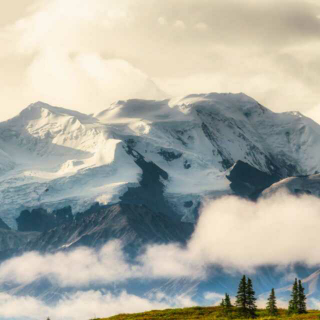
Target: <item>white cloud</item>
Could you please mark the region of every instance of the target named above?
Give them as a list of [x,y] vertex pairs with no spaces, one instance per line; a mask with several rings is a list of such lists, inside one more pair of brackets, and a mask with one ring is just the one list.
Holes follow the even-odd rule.
[[21,297],[9,295],[10,294],[0,293],[0,315],[1,319],[15,319],[22,320],[29,319],[33,320],[44,319],[48,317],[55,320],[86,320],[99,317],[107,317],[122,313],[134,313],[157,309],[164,309],[172,307],[184,307],[187,298],[192,305],[196,305],[190,298],[184,297],[172,297],[169,303],[162,298],[156,298],[151,299],[129,294],[124,291],[117,295],[113,295],[107,292],[95,291],[79,291],[73,294],[67,295],[54,305],[49,305],[35,298],[27,296]]
[[168,245],[157,245],[148,247],[145,254],[138,259],[142,264],[145,270],[145,274],[155,278],[179,278],[183,277],[194,278],[205,278],[205,271],[202,262],[197,260],[195,256],[193,256],[193,252],[186,250],[175,244],[170,244]]
[[161,25],[167,25],[168,23],[166,19],[167,18],[161,17],[158,18],[158,23]]
[[114,282],[121,282],[136,277],[141,277],[140,269],[136,270],[135,266],[131,266],[127,264],[120,245],[118,241],[114,241],[109,243],[97,252],[95,250],[87,248],[80,248],[71,252],[61,252],[54,254],[42,255],[35,252],[27,253],[21,256],[6,261],[0,265],[0,280],[2,283],[6,281],[21,284],[26,284],[46,276],[52,282],[62,287],[70,286],[77,287],[86,287],[95,284],[106,284]]
[[186,27],[185,23],[181,20],[177,20],[176,22],[175,20],[174,27],[175,27],[182,30],[185,29],[186,29]]
[[[0,30],[0,48],[2,43],[5,49],[0,53],[1,57],[13,56],[19,58],[29,56],[33,58],[26,61],[23,70],[19,75],[20,80],[16,80],[21,88],[19,99],[16,94],[17,84],[15,89],[4,80],[5,92],[2,103],[16,106],[6,110],[0,117],[3,119],[14,115],[28,104],[35,101],[42,100],[50,104],[62,106],[88,113],[93,113],[101,111],[109,104],[117,100],[133,98],[158,99],[166,97],[146,74],[125,59],[115,57],[114,51],[121,38],[118,33],[120,29],[125,33],[129,32],[134,19],[130,9],[130,1],[125,0],[117,1],[108,1],[108,6],[103,0],[93,0],[89,2],[84,0],[71,0],[67,2],[59,0],[43,0],[31,14],[12,25]],[[10,73],[9,66],[6,72]]]
[[[277,297],[277,306],[278,308],[287,309],[288,307],[288,301],[282,299]],[[261,298],[260,296],[256,302],[258,308],[266,308],[267,302],[268,302],[267,299]]]
[[[146,98],[162,98],[161,93],[146,75],[138,69],[129,64],[127,61],[118,59],[105,59],[96,53],[78,54],[71,58],[66,52],[50,51],[41,52],[28,68],[27,73],[27,86],[30,94],[34,97],[38,97],[42,101],[47,101],[51,104],[57,105],[61,104],[85,112],[90,110],[90,113],[101,111],[101,107],[119,99],[127,99],[135,97]],[[90,93],[90,98],[88,101],[88,93]],[[88,105],[83,105],[85,100]]]
[[225,299],[225,295],[214,292],[205,292],[204,295],[204,299],[208,301],[211,305],[219,305],[224,297]]
[[202,31],[204,31],[208,29],[208,25],[206,23],[200,22],[195,25],[195,29]]
[[[166,246],[155,246],[148,249],[145,258],[145,266],[152,267],[152,274],[177,276],[180,269],[181,275],[186,276],[202,277],[205,273],[208,266],[213,265],[220,265],[227,271],[236,271],[252,272],[257,268],[264,265],[287,266],[297,263],[304,263],[311,266],[318,266],[320,262],[317,245],[320,240],[318,229],[320,225],[320,202],[318,198],[306,196],[299,198],[283,194],[279,194],[255,203],[234,197],[228,197],[208,203],[203,209],[195,231],[186,249],[174,245]],[[161,262],[166,261],[165,267]]]

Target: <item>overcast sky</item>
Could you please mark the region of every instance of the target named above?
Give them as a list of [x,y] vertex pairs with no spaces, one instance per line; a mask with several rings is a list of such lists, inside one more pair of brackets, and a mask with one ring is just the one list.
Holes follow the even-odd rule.
[[115,100],[133,98],[163,98],[201,92],[243,92],[251,96],[267,107],[277,112],[298,110],[320,121],[320,2],[315,0],[116,0],[10,0],[0,7],[0,121],[13,116],[29,104],[39,100],[55,105],[93,114],[104,109]]

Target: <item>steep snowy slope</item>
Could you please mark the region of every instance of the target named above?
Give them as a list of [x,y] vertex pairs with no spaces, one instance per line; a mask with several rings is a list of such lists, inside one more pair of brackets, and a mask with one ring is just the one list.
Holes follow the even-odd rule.
[[101,200],[103,202],[111,199],[113,195],[118,193],[122,186],[128,183],[137,181],[137,175],[141,172],[132,159],[128,157],[123,147],[123,142],[112,137],[102,124],[101,126],[96,119],[76,112],[54,107],[41,103],[37,103],[30,106],[13,119],[0,124],[0,149],[8,156],[1,159],[10,157],[11,161],[0,177],[0,201],[2,205],[0,212],[6,222],[12,225],[13,220],[23,208],[36,208],[41,206],[51,208],[63,207],[70,204],[76,209],[82,210],[85,203],[90,207],[93,202]]
[[315,174],[315,175],[299,177],[292,177],[284,179],[279,182],[274,184],[262,192],[262,197],[268,197],[278,192],[286,192],[290,193],[294,195],[302,195],[306,194],[315,196],[320,198],[320,174]]
[[[227,176],[235,163],[240,160],[261,171],[280,178],[296,175],[313,174],[320,170],[319,152],[320,148],[320,126],[311,120],[297,113],[274,113],[263,107],[253,99],[243,94],[221,94],[211,93],[160,101],[131,100],[117,102],[102,112],[94,116],[85,115],[77,112],[55,107],[39,102],[29,106],[16,117],[0,125],[0,217],[12,227],[21,210],[41,207],[52,210],[72,205],[73,213],[84,210],[95,202],[114,203],[122,199],[139,204],[156,192],[158,201],[168,201],[173,211],[183,215],[186,220],[192,220],[201,197],[214,197],[232,192]],[[161,204],[161,211],[171,211]],[[136,192],[146,192],[141,198]]]

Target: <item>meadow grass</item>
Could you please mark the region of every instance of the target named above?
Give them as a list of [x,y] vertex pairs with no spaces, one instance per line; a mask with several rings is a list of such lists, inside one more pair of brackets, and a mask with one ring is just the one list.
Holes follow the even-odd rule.
[[[156,310],[148,312],[136,314],[122,314],[108,318],[100,319],[98,320],[158,320],[162,319],[175,320],[189,320],[201,319],[206,320],[212,319],[222,320],[233,319],[233,320],[242,319],[243,320],[247,318],[243,318],[239,317],[235,308],[229,316],[225,315],[221,307],[192,307],[194,308],[174,309],[169,309],[160,311]],[[303,315],[288,315],[287,310],[279,309],[279,316],[268,316],[267,311],[260,308],[257,313],[258,319],[263,320],[289,319],[302,320],[320,320],[320,311],[313,310]]]

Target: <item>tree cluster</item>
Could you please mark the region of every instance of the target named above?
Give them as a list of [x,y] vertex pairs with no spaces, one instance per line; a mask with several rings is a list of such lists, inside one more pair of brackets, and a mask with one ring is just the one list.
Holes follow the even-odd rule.
[[[245,318],[256,318],[257,316],[256,312],[257,310],[255,293],[251,279],[243,276],[239,284],[235,305],[237,308],[238,315]],[[291,295],[291,299],[289,303],[288,314],[302,314],[307,313],[306,300],[306,295],[305,295],[301,280],[295,279],[293,286]],[[266,308],[269,316],[276,316],[279,314],[277,305],[277,301],[274,288],[273,287],[269,296]],[[226,315],[230,315],[233,309],[233,306],[229,295],[225,293],[225,297],[222,301],[220,305]]]
[[306,295],[305,295],[301,280],[299,280],[295,279],[294,283],[292,288],[291,299],[289,302],[289,306],[288,311],[289,314],[303,314],[307,313],[306,302]]
[[255,291],[254,293],[252,282],[250,278],[247,279],[246,276],[243,276],[240,282],[236,298],[236,305],[238,308],[240,314],[248,318],[255,318],[256,316],[256,311],[257,309],[256,304]]

